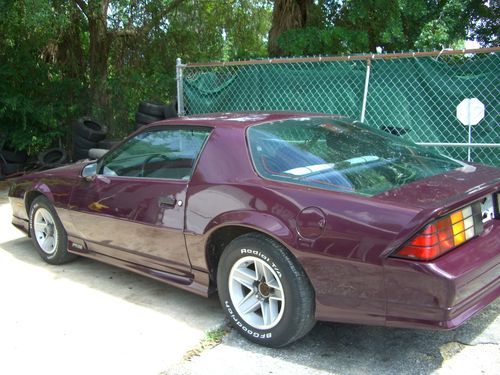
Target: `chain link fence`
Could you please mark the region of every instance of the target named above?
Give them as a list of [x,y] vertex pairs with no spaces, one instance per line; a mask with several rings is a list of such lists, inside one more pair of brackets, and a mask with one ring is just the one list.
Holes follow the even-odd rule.
[[[500,92],[500,47],[473,50],[453,51],[447,50],[432,52],[262,60],[183,64],[177,60],[178,102],[180,113],[194,114],[239,111],[262,111],[287,110],[341,114],[366,123],[370,126],[382,129],[428,147],[437,147],[440,152],[456,159],[500,166]],[[466,98],[477,98],[485,107],[484,118],[476,125],[465,126],[457,117],[457,106]]]

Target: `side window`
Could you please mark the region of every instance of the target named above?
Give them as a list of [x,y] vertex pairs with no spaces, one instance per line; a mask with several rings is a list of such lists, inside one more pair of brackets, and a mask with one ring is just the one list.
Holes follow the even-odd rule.
[[210,128],[198,127],[183,128],[178,127],[143,132],[131,139],[120,147],[104,157],[101,167],[100,173],[107,176],[121,176],[155,178],[176,179],[189,179],[194,165],[199,153],[211,130]]

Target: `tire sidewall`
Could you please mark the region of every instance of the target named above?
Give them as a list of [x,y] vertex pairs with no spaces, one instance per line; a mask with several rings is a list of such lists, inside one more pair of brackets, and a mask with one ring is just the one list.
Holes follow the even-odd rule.
[[[97,142],[104,139],[106,137],[108,130],[106,126],[90,118],[84,117],[78,119],[75,124],[74,128],[74,132],[83,138],[93,142]],[[96,130],[91,128],[86,125],[86,122],[91,122],[97,124],[100,130]]]
[[140,102],[138,108],[138,112],[154,117],[161,117],[165,114],[164,113],[165,104],[160,102],[152,102],[142,101],[144,102]]
[[81,136],[77,133],[74,133],[74,136],[73,141],[75,145],[76,146],[82,149],[85,149],[96,148],[99,142],[91,141]]
[[[244,337],[259,344],[272,347],[281,346],[287,343],[290,335],[290,330],[294,328],[296,314],[294,307],[300,297],[294,291],[293,279],[291,270],[289,270],[289,265],[285,260],[283,255],[279,253],[276,249],[270,248],[263,243],[248,239],[236,239],[224,250],[229,252],[223,256],[219,264],[219,269],[217,275],[217,284],[219,287],[219,296],[222,307],[226,313],[234,327],[239,330]],[[238,313],[230,297],[229,288],[229,276],[232,266],[240,259],[248,256],[252,256],[266,263],[274,270],[282,285],[285,301],[285,307],[283,315],[277,325],[269,329],[262,330],[254,328],[243,319]]]
[[[36,249],[39,254],[46,262],[51,263],[57,263],[65,251],[64,247],[65,239],[65,232],[59,219],[57,215],[51,205],[47,203],[47,199],[43,197],[44,198],[36,198],[32,204],[30,208],[29,217],[29,221],[30,235]],[[34,227],[34,219],[35,213],[41,208],[43,208],[50,212],[55,225],[58,234],[57,239],[56,249],[53,254],[47,254],[40,246],[36,238]]]

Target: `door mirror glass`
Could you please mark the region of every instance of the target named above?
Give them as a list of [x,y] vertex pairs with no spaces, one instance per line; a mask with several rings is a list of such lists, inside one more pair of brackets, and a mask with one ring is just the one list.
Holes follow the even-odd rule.
[[82,177],[88,180],[89,180],[96,176],[97,172],[97,163],[95,162],[85,166],[82,171]]

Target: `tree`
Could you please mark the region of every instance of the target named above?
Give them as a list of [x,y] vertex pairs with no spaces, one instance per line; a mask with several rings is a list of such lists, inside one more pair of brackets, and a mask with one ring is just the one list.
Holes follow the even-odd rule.
[[0,67],[0,145],[4,137],[12,147],[37,149],[49,146],[58,139],[67,144],[71,142],[71,125],[74,119],[83,115],[91,115],[106,123],[114,136],[125,136],[132,128],[139,100],[173,101],[175,90],[175,58],[180,57],[185,61],[203,61],[267,56],[267,34],[269,30],[272,10],[268,0],[141,0],[2,0],[0,4]]
[[283,51],[278,41],[280,36],[285,32],[289,30],[303,28],[307,25],[308,15],[313,3],[313,0],[275,0],[272,16],[272,25],[269,32],[268,43],[268,48],[269,56],[279,56],[283,54]]
[[[147,35],[154,27],[159,25],[161,21],[185,0],[174,0],[163,2],[162,7],[157,6],[152,0],[143,2],[143,8],[156,7],[155,12],[147,19],[139,22],[131,11],[140,10],[136,2],[124,6],[120,0],[113,3],[114,12],[110,15],[110,0],[74,0],[74,4],[80,10],[87,20],[89,36],[89,50],[88,54],[89,68],[90,98],[93,108],[107,108],[109,101],[107,86],[110,50],[117,39],[123,37],[135,37]],[[124,20],[120,15],[128,15]]]
[[328,54],[374,52],[379,47],[386,51],[395,51],[421,49],[441,49],[447,47],[462,47],[467,36],[476,38],[484,45],[491,45],[498,42],[499,24],[499,1],[463,0],[320,0],[305,7],[306,15],[300,18],[297,11],[295,18],[301,22],[283,23],[288,19],[282,15],[285,4],[297,10],[299,2],[277,0],[274,5],[272,30],[279,30],[277,41],[269,39],[269,51],[286,56],[295,55]]
[[500,32],[500,0],[492,0],[488,1],[474,0],[472,3],[472,15],[470,20],[469,37],[476,39],[482,46],[494,46],[499,44],[500,40],[499,36]]

